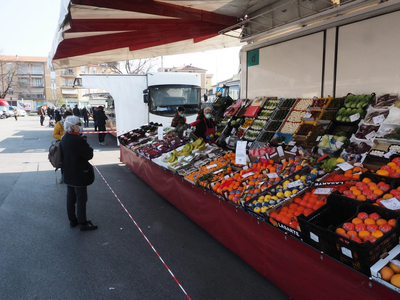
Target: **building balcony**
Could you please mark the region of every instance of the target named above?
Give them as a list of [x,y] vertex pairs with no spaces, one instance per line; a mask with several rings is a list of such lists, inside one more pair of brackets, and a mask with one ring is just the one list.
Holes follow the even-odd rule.
[[77,75],[76,73],[65,71],[61,71],[60,74],[61,76],[68,77],[76,77]]

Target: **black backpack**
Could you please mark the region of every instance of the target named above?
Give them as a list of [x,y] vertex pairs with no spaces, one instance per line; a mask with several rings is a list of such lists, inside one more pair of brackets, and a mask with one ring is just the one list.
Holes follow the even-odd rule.
[[62,167],[63,153],[62,155],[61,145],[61,141],[59,140],[54,140],[49,148],[49,151],[48,158],[53,167],[57,169],[55,171]]

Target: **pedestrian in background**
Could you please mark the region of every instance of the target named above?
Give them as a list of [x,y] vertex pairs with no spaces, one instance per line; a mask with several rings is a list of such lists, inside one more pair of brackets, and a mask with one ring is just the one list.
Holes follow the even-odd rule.
[[84,124],[86,128],[89,127],[89,115],[88,115],[89,113],[85,105],[84,107],[81,111],[81,116],[82,116],[84,120]]
[[81,117],[80,111],[78,107],[78,105],[75,105],[74,109],[73,110],[73,115],[79,117]]
[[[63,116],[61,120],[57,122],[54,128],[52,136],[56,139],[60,141],[62,137],[65,133],[64,125],[66,117],[74,115],[70,111],[66,111]],[[61,178],[59,183],[61,184],[64,182],[63,171],[63,167],[61,167]]]
[[65,134],[61,140],[61,147],[63,156],[64,181],[67,186],[67,213],[71,228],[75,227],[79,225],[81,231],[95,230],[99,227],[92,224],[91,220],[87,220],[86,211],[86,204],[88,199],[87,192],[87,186],[85,182],[85,173],[87,170],[88,161],[93,158],[93,150],[86,141],[80,134],[81,130],[81,121],[79,117],[75,116],[68,116],[65,120],[64,124]]
[[38,112],[38,113],[40,116],[40,122],[41,126],[45,126],[44,125],[45,113],[43,106],[40,106]]
[[97,111],[97,107],[93,107],[92,110],[92,116],[94,123],[94,131],[97,131],[98,126],[97,125],[97,120],[96,115]]
[[15,106],[13,110],[14,113],[14,117],[17,122],[18,116],[18,110]]
[[[108,119],[104,112],[104,110],[102,106],[99,106],[96,112],[96,120],[99,132],[100,131],[106,131],[106,120]],[[98,133],[99,144],[105,146],[106,144],[104,141],[106,133]]]

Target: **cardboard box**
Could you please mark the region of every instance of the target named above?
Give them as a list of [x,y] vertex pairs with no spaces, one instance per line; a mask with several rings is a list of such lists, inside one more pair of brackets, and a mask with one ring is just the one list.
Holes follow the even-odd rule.
[[400,245],[398,245],[395,247],[390,251],[381,256],[382,258],[378,261],[370,268],[372,280],[376,281],[389,288],[397,292],[398,293],[400,293],[400,288],[397,287],[386,281],[381,278],[380,270],[385,266],[388,265],[391,260],[395,259],[400,261]]

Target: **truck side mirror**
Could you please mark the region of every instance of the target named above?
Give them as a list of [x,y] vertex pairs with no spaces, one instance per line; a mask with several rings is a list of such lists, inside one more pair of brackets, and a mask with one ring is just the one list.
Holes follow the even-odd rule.
[[149,91],[150,90],[146,89],[144,90],[143,91],[143,99],[144,103],[149,103]]

